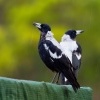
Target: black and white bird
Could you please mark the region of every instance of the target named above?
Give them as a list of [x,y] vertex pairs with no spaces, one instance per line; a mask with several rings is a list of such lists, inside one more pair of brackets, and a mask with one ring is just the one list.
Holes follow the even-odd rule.
[[[64,54],[68,57],[71,62],[73,66],[73,68],[72,69],[77,79],[78,72],[80,68],[81,64],[81,60],[82,54],[81,56],[82,52],[82,49],[79,43],[76,42],[76,37],[77,35],[82,33],[84,31],[82,30],[69,30],[66,32],[65,33],[62,37],[60,44],[63,50]],[[66,78],[63,77],[63,74],[62,76],[62,81],[63,79],[62,83],[65,84],[69,84],[69,83]]]
[[35,26],[40,30],[41,34],[40,33],[40,38],[38,46],[39,53],[42,60],[48,68],[52,70],[54,72],[58,73],[62,73],[68,80],[72,86],[75,92],[76,90],[77,92],[78,87],[79,89],[80,87],[79,83],[78,83],[76,78],[72,70],[72,66],[73,67],[69,59],[68,58],[63,52],[60,45],[53,36],[53,32],[52,34],[50,26],[46,25],[48,24],[34,23]]

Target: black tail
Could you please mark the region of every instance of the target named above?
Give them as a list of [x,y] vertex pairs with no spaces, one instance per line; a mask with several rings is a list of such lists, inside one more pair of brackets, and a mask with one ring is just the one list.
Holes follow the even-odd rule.
[[[64,76],[68,79],[69,82],[72,86],[75,92],[77,92],[77,91],[80,87],[79,83],[78,83],[76,78],[73,72],[71,71],[73,70],[69,70],[67,71],[65,70],[62,72]],[[64,81],[64,80],[63,79],[63,81]]]

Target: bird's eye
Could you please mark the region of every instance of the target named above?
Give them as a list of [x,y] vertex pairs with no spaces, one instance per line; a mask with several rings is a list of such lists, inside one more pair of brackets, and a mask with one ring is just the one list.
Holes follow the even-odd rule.
[[74,30],[73,33],[76,33]]
[[45,28],[45,26],[42,27]]
[[45,28],[45,25],[41,25],[42,28]]

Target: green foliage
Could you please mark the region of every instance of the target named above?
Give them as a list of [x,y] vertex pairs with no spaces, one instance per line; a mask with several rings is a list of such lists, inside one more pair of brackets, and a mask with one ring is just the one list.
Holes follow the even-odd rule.
[[50,81],[52,76],[52,72],[48,70],[40,59],[37,48],[39,37],[39,31],[34,27],[32,26],[33,22],[38,22],[47,23],[52,27],[52,31],[53,31],[57,40],[60,41],[61,37],[64,33],[66,31],[69,29],[83,29],[85,32],[81,35],[77,37],[77,39],[80,43],[82,45],[83,51],[82,65],[81,68],[79,75],[79,80],[81,84],[85,85],[89,85],[93,87],[96,87],[97,82],[99,85],[100,81],[99,77],[100,75],[99,71],[100,69],[100,44],[99,42],[100,30],[99,26],[100,20],[99,21],[100,15],[100,1],[98,0],[75,0],[77,1],[71,0],[19,0],[9,0],[11,1],[4,0],[0,0],[0,75],[5,76],[28,79]]

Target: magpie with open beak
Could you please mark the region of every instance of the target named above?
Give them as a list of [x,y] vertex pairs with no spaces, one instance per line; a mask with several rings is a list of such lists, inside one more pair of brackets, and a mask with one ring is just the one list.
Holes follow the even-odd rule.
[[[76,36],[84,32],[82,31],[84,30],[69,30],[66,32],[65,33],[62,37],[60,44],[63,50],[64,54],[68,57],[70,61],[73,66],[73,68],[72,69],[77,79],[78,72],[80,68],[81,64],[81,60],[82,54],[81,56],[82,52],[82,49],[79,43],[76,42]],[[62,77],[62,84],[70,84],[70,83],[65,77],[64,79],[63,73],[61,77]]]
[[65,77],[66,77],[72,86],[75,92],[76,92],[79,87],[80,89],[80,87],[79,83],[78,83],[76,78],[72,70],[72,66],[73,67],[69,59],[63,52],[60,45],[53,36],[53,32],[52,34],[51,29],[49,25],[45,24],[38,23],[34,23],[34,27],[35,26],[39,29],[41,33],[40,34],[40,38],[38,46],[39,54],[42,60],[48,68],[54,72],[58,73],[62,73],[64,76]]

